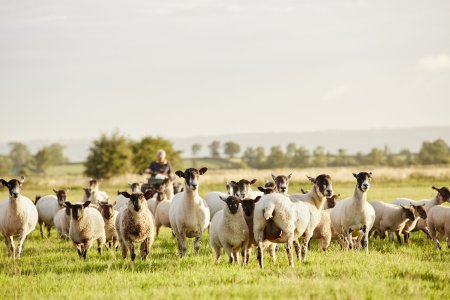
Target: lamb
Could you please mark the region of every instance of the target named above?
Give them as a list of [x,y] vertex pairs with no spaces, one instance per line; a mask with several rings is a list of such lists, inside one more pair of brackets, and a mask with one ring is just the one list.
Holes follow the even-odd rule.
[[47,229],[47,237],[51,237],[50,236],[51,227],[55,226],[53,220],[56,214],[63,206],[66,199],[66,190],[58,190],[52,189],[57,196],[51,195],[42,196],[36,204],[36,206],[38,213],[38,223],[40,228],[40,232],[41,238],[44,238],[43,230],[44,224]]
[[212,220],[213,216],[219,211],[223,209],[223,202],[220,197],[226,197],[230,195],[234,195],[237,196],[238,191],[237,187],[237,183],[233,181],[231,183],[227,181],[226,184],[227,194],[220,192],[211,192],[206,195],[204,199],[210,211],[210,219]]
[[104,221],[105,227],[105,232],[106,244],[108,248],[113,249],[117,249],[119,244],[117,231],[115,225],[118,212],[114,210],[113,205],[106,202],[100,202],[99,209]]
[[279,175],[277,176],[272,173],[271,175],[274,182],[276,186],[276,190],[280,193],[288,195],[288,187],[290,179],[291,179],[292,173],[287,176],[283,175]]
[[56,229],[59,236],[64,239],[68,239],[69,237],[70,221],[70,208],[68,208],[64,203],[64,208],[60,209],[56,214],[53,220]]
[[[341,244],[342,249],[347,249],[347,245],[353,248],[353,242],[352,233],[355,232],[359,233],[358,242],[360,241],[363,246],[366,253],[368,253],[368,235],[375,221],[375,212],[372,206],[367,201],[367,192],[370,187],[371,173],[361,172],[358,174],[353,173],[353,175],[357,180],[353,196],[337,203],[330,213],[331,221],[333,227],[336,231]],[[347,238],[347,244],[345,241]]]
[[[22,254],[24,241],[28,234],[35,229],[38,219],[38,212],[33,202],[28,198],[20,194],[22,185],[25,179],[22,175],[19,180],[13,179],[7,181],[3,179],[0,179],[1,184],[9,189],[9,199],[6,199],[0,202],[0,232],[3,236],[8,250],[8,256],[14,258],[20,258]],[[16,252],[13,236],[19,235],[19,240]]]
[[[450,192],[447,187],[437,188],[433,186],[432,189],[436,190],[437,194],[434,198],[430,200],[426,200],[416,201],[410,199],[404,198],[395,199],[392,203],[399,205],[401,204],[406,205],[412,204],[413,205],[419,205],[424,204],[424,208],[427,213],[433,206],[442,204],[449,201],[450,197]],[[419,219],[416,224],[412,231],[420,230],[424,232],[427,236],[427,237],[431,239],[431,235],[428,228],[425,219]],[[406,225],[407,228],[413,225],[409,221]]]
[[[390,232],[396,232],[398,238],[398,242],[401,244],[402,242],[400,238],[399,234],[404,229],[405,225],[408,220],[413,221],[415,220],[414,212],[414,208],[410,206],[406,207],[402,205],[396,205],[376,200],[369,201],[369,203],[375,210],[375,220],[371,231],[376,231],[379,236],[384,240],[386,229]],[[390,240],[393,243],[393,235],[389,234]]]
[[140,250],[140,255],[142,260],[145,260],[150,253],[151,248],[154,241],[154,221],[151,213],[147,206],[146,197],[141,193],[134,193],[130,194],[126,192],[122,192],[122,195],[129,199],[130,199],[126,209],[120,211],[116,219],[116,227],[122,252],[122,257],[126,260],[128,251],[129,250],[132,262],[136,258],[134,242],[141,243]]
[[332,185],[330,175],[321,174],[316,178],[308,177],[310,181],[314,184],[310,192],[306,194],[288,196],[278,193],[269,194],[262,196],[261,200],[256,203],[254,214],[254,235],[258,245],[258,259],[260,267],[263,268],[263,241],[266,240],[277,243],[285,243],[289,264],[293,267],[294,263],[291,251],[293,242],[299,259],[299,250],[298,237],[304,236],[301,249],[302,261],[306,261],[307,246],[319,219],[319,214],[323,207],[326,197],[332,196]]
[[428,212],[428,216],[427,223],[433,241],[434,241],[436,249],[441,250],[440,240],[442,237],[447,238],[447,248],[450,249],[450,207],[445,207],[441,205],[433,206]]
[[[122,193],[123,192],[118,191],[117,194],[117,196],[114,203],[114,209],[117,211],[119,211],[121,207],[127,206],[129,199],[123,196]],[[129,184],[132,193],[138,193],[141,189],[141,183],[131,183],[133,184]]]
[[210,211],[205,201],[198,195],[198,177],[206,173],[207,169],[204,167],[199,170],[193,168],[189,168],[184,171],[177,170],[176,175],[185,180],[185,191],[181,193],[176,194],[172,200],[169,211],[169,219],[174,234],[178,242],[180,256],[184,257],[186,253],[186,238],[195,238],[194,245],[195,255],[198,255],[200,244],[200,240],[201,236],[208,226],[210,221]]
[[319,221],[314,231],[311,239],[319,239],[320,241],[322,250],[325,251],[327,250],[330,244],[332,238],[336,235],[333,229],[331,224],[330,213],[330,209],[336,205],[336,200],[341,196],[338,194],[330,197],[326,197],[327,201],[324,205],[324,208],[321,212],[320,210]]
[[[411,202],[411,206],[414,210],[414,221],[407,221],[402,231],[402,233],[404,238],[404,242],[407,246],[409,243],[409,239],[410,233],[416,226],[420,218],[424,220],[428,219],[427,218],[427,213],[424,208],[425,204],[419,205],[413,205]],[[400,233],[396,231],[397,239],[401,239],[400,237]],[[393,239],[392,232],[388,232],[391,240]]]
[[249,239],[249,230],[245,221],[242,207],[240,204],[241,200],[235,196],[221,197],[221,199],[226,203],[226,207],[215,214],[211,222],[209,233],[210,237],[209,241],[217,262],[220,258],[220,249],[223,248],[228,256],[230,263],[238,262],[238,251],[241,247],[243,255],[243,264],[247,264],[246,251]]
[[79,257],[85,259],[87,258],[87,253],[95,241],[97,241],[99,255],[102,251],[102,248],[106,241],[105,232],[105,225],[101,213],[95,208],[89,206],[91,201],[85,201],[87,202],[73,204],[69,202],[65,202],[65,205],[70,209],[71,213],[69,236],[72,241],[74,246],[77,250]]

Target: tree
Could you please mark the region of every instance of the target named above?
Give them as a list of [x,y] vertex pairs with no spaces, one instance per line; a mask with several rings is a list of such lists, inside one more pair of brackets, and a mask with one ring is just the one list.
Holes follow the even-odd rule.
[[365,163],[371,165],[375,166],[379,166],[386,165],[386,158],[385,151],[382,150],[377,148],[373,148],[370,153],[367,154],[365,159]]
[[132,145],[131,141],[116,131],[109,136],[105,134],[102,134],[99,139],[93,141],[93,143],[89,150],[89,153],[86,161],[84,164],[86,168],[85,173],[89,176],[97,178],[109,178],[113,176],[121,175],[131,171],[132,167],[131,160],[133,156]]
[[197,143],[193,144],[191,148],[193,157],[193,166],[196,167],[196,159],[197,155],[200,151],[202,147],[202,145]]
[[170,162],[173,169],[172,171],[173,173],[178,169],[182,167],[180,152],[175,150],[173,146],[172,142],[161,137],[156,137],[148,136],[141,139],[140,141],[132,143],[132,147],[133,151],[132,160],[133,171],[139,173],[143,172],[150,164],[156,158],[156,154],[158,150],[163,149],[166,153],[166,159]]
[[12,167],[12,162],[9,156],[5,155],[0,155],[0,175],[8,175],[11,173]]
[[231,141],[227,142],[223,145],[224,149],[224,153],[229,156],[230,159],[234,158],[235,156],[236,155],[241,151],[240,146],[239,144]]
[[318,167],[326,167],[327,165],[327,155],[323,146],[317,146],[313,151],[313,160],[312,162],[313,166]]
[[280,168],[285,167],[287,166],[285,153],[283,151],[280,146],[272,146],[269,154],[266,159],[266,167],[269,168]]
[[295,151],[294,155],[291,160],[291,166],[294,167],[304,168],[309,166],[309,152],[305,147],[301,146]]
[[440,138],[435,141],[431,142],[424,141],[418,155],[419,161],[422,164],[445,164],[449,163],[450,159],[450,155],[449,148],[446,142]]
[[254,168],[263,168],[265,163],[265,159],[266,157],[264,148],[260,146],[255,149],[251,147],[246,148],[242,157],[242,159],[249,167]]
[[35,171],[39,173],[45,173],[46,169],[50,166],[63,164],[69,162],[68,158],[64,156],[63,152],[64,146],[57,144],[51,144],[53,145],[43,147],[34,155]]
[[30,168],[33,163],[33,157],[27,146],[25,144],[18,142],[11,142],[10,144],[9,142],[10,149],[9,156],[12,162],[12,165],[16,172],[17,173],[23,173],[25,170]]
[[220,157],[220,153],[219,150],[221,145],[220,141],[217,140],[213,140],[208,146],[209,150],[210,148],[211,157],[215,158],[219,158]]

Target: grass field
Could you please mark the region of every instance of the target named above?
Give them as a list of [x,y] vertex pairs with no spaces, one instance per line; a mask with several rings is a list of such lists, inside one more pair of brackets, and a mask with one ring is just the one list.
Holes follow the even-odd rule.
[[[330,249],[325,253],[318,250],[317,242],[313,241],[306,264],[297,262],[295,268],[288,267],[284,246],[280,245],[278,252],[278,259],[274,264],[266,254],[265,270],[260,270],[254,255],[248,266],[229,265],[226,258],[215,264],[208,242],[208,234],[204,233],[200,256],[192,256],[193,244],[190,240],[187,258],[179,259],[175,241],[168,230],[164,229],[161,236],[155,240],[150,257],[147,261],[122,260],[119,252],[100,255],[92,249],[86,261],[80,260],[70,243],[56,238],[54,230],[50,239],[41,240],[37,229],[26,239],[23,258],[13,261],[8,258],[4,244],[0,245],[0,299],[74,299],[103,298],[118,299],[146,297],[186,299],[195,298],[203,299],[218,298],[253,298],[276,299],[290,298],[323,299],[383,299],[396,298],[419,299],[447,299],[450,294],[450,251],[445,246],[443,251],[436,251],[431,241],[425,239],[423,233],[412,233],[411,246],[406,247],[379,240],[370,240],[368,255],[356,251],[341,252],[336,242],[332,242]],[[435,194],[430,185],[448,186],[448,179],[418,179],[388,180],[375,178],[368,198],[388,201],[401,196],[415,199],[432,198]],[[354,188],[354,183],[349,181],[336,181],[333,188],[344,197],[350,196]],[[22,192],[31,198],[36,194],[49,194],[49,189],[34,185],[32,190],[27,189],[26,181]],[[205,181],[200,190],[201,196],[212,190],[222,189],[223,183]],[[70,201],[78,201],[81,197],[81,189],[72,189],[68,196]],[[306,181],[293,181],[291,192],[297,191],[301,187],[310,188]],[[105,185],[101,188],[114,196],[116,185]],[[0,200],[7,196],[7,191],[3,188],[0,192]],[[37,182],[37,178],[30,181]]]

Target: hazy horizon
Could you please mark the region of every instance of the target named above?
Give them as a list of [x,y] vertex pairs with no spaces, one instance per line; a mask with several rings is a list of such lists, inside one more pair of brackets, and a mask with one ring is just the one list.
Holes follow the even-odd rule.
[[44,1],[0,2],[0,98],[3,114],[0,142],[51,139],[92,139],[116,129],[132,138],[155,135],[171,138],[270,132],[310,132],[314,131],[401,128],[449,125],[450,91],[450,1],[322,1],[260,1],[180,0],[123,2],[117,1]]

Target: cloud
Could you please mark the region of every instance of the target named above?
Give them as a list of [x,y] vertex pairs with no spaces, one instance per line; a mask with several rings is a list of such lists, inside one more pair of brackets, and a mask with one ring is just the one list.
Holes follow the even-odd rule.
[[333,89],[328,91],[323,95],[322,100],[326,102],[334,100],[340,98],[346,94],[350,91],[350,88],[346,85],[340,85],[342,86],[337,86],[337,87]]
[[426,70],[450,70],[450,56],[446,54],[441,54],[437,55],[431,56],[426,56],[419,59],[417,66],[419,69]]

